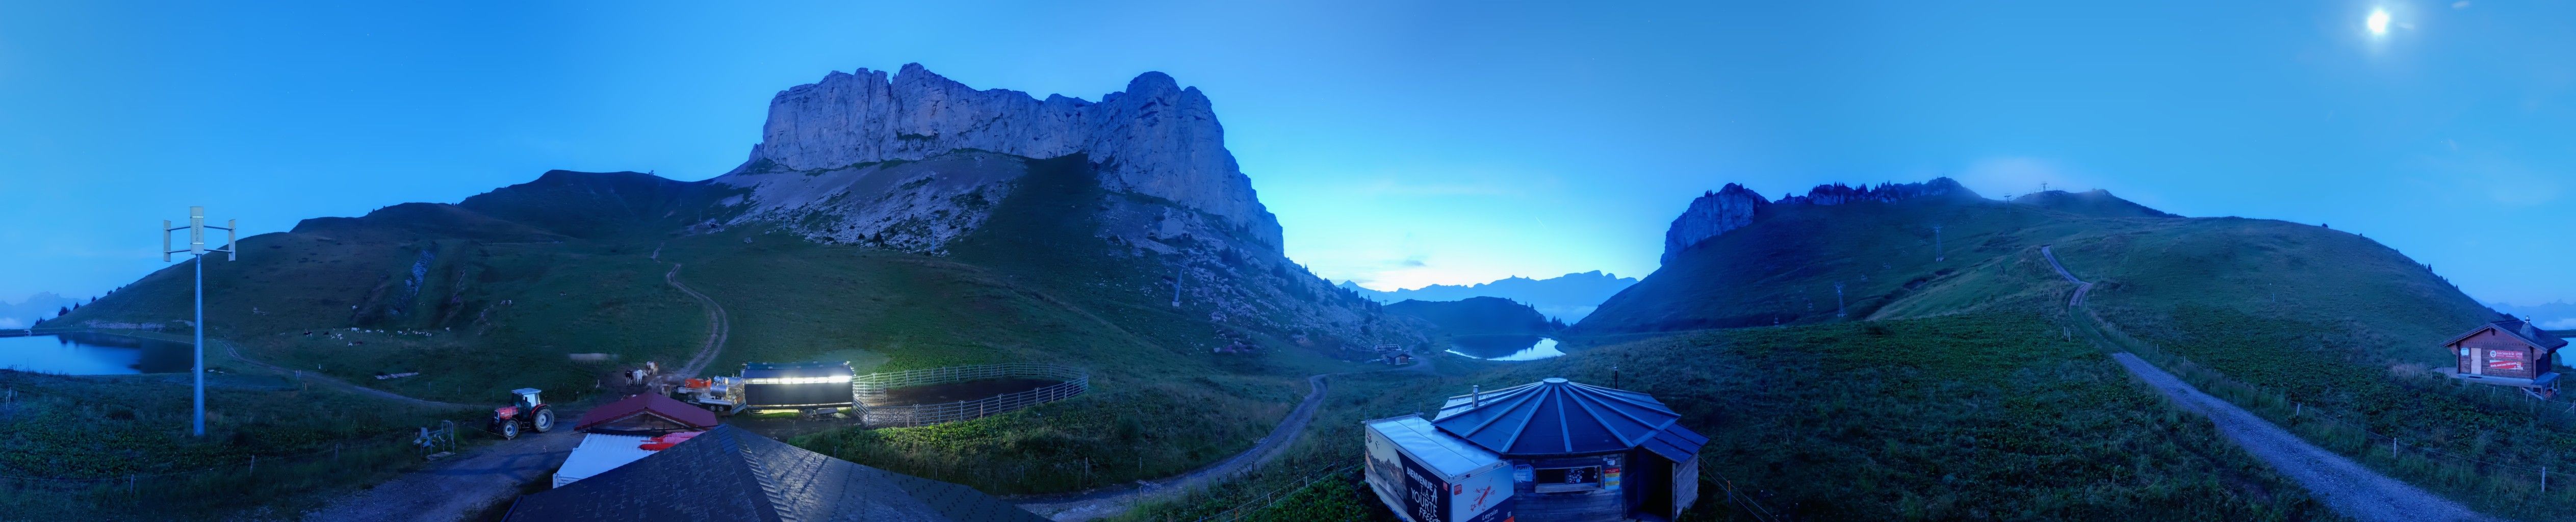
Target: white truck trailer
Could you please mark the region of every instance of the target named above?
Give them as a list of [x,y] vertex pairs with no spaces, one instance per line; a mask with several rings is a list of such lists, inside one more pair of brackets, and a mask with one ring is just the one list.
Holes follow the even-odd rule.
[[1445,433],[1417,415],[1365,421],[1366,481],[1383,503],[1406,522],[1501,522],[1513,520],[1513,468],[1496,454]]

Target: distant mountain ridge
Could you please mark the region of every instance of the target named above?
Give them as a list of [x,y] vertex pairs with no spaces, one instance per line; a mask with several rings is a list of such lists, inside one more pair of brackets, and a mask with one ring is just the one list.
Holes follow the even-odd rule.
[[2546,328],[2566,330],[2576,330],[2576,304],[2562,300],[2530,306],[2518,306],[2500,302],[2489,303],[2489,307],[2501,312],[2518,317],[2529,317],[2533,322]]
[[24,328],[30,326],[36,320],[53,318],[62,307],[69,307],[79,300],[48,292],[38,292],[21,301],[15,303],[0,301],[0,328]]
[[1457,301],[1477,297],[1496,297],[1524,303],[1545,315],[1569,323],[1576,322],[1589,315],[1601,302],[1639,281],[1632,277],[1622,277],[1597,271],[1571,273],[1547,279],[1534,279],[1516,276],[1491,282],[1471,285],[1432,285],[1420,288],[1380,291],[1366,288],[1349,281],[1342,282],[1339,286],[1373,301],[1390,304],[1406,300],[1435,301]]
[[1407,300],[1384,306],[1387,313],[1411,316],[1425,320],[1451,335],[1552,335],[1564,325],[1560,322],[1552,322],[1538,311],[1524,304],[1506,299],[1480,296],[1453,301],[1435,301]]

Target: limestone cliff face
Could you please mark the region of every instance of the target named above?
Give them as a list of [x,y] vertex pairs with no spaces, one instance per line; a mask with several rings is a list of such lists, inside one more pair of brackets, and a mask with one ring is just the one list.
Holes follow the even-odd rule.
[[911,63],[893,75],[861,68],[855,74],[834,72],[820,81],[782,91],[773,98],[761,141],[746,166],[806,171],[838,169],[864,163],[924,159],[964,148],[1043,159],[1084,152],[1100,165],[1105,188],[1161,198],[1211,214],[1275,248],[1281,241],[1278,221],[1257,201],[1249,180],[1223,145],[1223,133],[1206,96],[1195,88],[1183,88],[1167,75],[1152,71],[1134,78],[1123,92],[1108,93],[1098,103],[1054,94],[1042,100],[1021,92],[1001,89],[977,90],[933,73]]
[[1771,204],[1761,196],[1739,184],[1729,183],[1719,191],[1706,193],[1692,202],[1682,215],[1676,218],[1668,229],[1662,263],[1669,263],[1677,253],[1706,239],[1750,224],[1758,210]]
[[1738,184],[1730,183],[1718,191],[1706,193],[1693,201],[1668,229],[1662,261],[1668,264],[1680,252],[1723,233],[1752,224],[1761,211],[1773,205],[1835,205],[1868,202],[1893,202],[1919,198],[1950,197],[1981,198],[1977,194],[1949,178],[1942,177],[1919,183],[1884,183],[1874,186],[1850,186],[1839,183],[1815,186],[1805,195],[1785,195],[1776,201],[1767,201],[1759,194]]

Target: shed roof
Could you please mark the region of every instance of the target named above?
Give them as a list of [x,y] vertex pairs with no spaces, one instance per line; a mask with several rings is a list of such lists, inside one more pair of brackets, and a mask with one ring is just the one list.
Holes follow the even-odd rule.
[[894,473],[825,456],[729,426],[721,426],[671,448],[559,488],[521,497],[505,519],[511,521],[704,522],[716,520],[873,522],[878,521],[992,521],[1037,522],[1046,520],[994,497],[960,485]]
[[1693,457],[1709,439],[1677,424],[1680,416],[1647,394],[1571,382],[1562,378],[1550,378],[1537,382],[1474,395],[1451,397],[1431,423],[1451,434],[1504,456],[1524,456],[1602,453],[1642,448],[1679,463]]
[[721,422],[713,412],[668,397],[648,393],[624,399],[594,408],[583,415],[575,424],[576,431],[587,431],[598,425],[642,414],[655,415],[685,426],[704,429],[717,426]]
[[855,375],[854,369],[846,362],[802,362],[798,363],[746,363],[741,376],[746,379],[759,378],[828,377],[846,377]]
[[2569,342],[2520,319],[2509,317],[2482,325],[2450,339],[2442,344],[2446,346],[2456,344],[2489,329],[2494,329],[2529,345],[2545,349],[2556,349],[2566,346]]

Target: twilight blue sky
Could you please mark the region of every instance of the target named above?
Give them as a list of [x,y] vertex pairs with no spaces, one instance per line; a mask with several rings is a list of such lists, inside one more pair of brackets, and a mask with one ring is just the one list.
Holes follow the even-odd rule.
[[[2052,187],[2101,188],[2173,213],[2286,219],[2359,231],[2431,264],[2480,299],[2532,303],[2576,296],[2576,7],[2563,2],[1891,2],[1844,6],[1789,2],[1598,6],[1588,3],[1236,2],[1045,2],[948,7],[942,2],[722,5],[715,3],[497,3],[456,6],[318,4],[287,8],[0,0],[0,223],[0,301],[42,290],[91,296],[160,267],[154,228],[199,203],[255,232],[284,230],[303,217],[353,215],[408,200],[450,202],[552,169],[653,171],[685,181],[715,176],[745,157],[774,92],[840,70],[918,63],[972,86],[1097,98],[1141,72],[1160,69],[1213,97],[1233,151],[1287,231],[1289,255],[1325,276],[1385,288],[1598,270],[1638,276],[1654,269],[1664,227],[1695,195],[1734,180],[1774,196],[1824,182],[1912,181],[1947,174],[1990,196]],[[2391,14],[2387,34],[2373,36],[2364,21],[2375,7]]]

